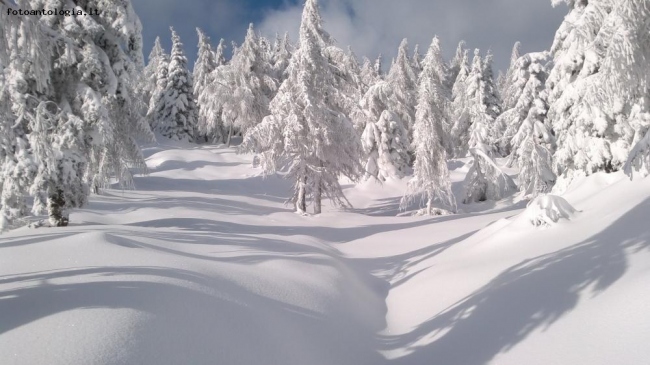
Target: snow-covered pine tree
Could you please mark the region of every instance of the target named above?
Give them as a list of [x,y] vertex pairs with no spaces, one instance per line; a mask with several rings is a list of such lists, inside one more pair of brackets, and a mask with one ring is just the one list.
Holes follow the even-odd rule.
[[221,111],[222,120],[228,131],[226,143],[230,146],[232,136],[235,130],[240,131],[245,134],[252,128],[259,124],[265,116],[269,114],[269,102],[278,88],[272,75],[273,71],[266,59],[252,24],[250,24],[244,42],[236,50],[229,64],[225,67],[218,68],[215,77],[216,82],[212,82],[205,96],[199,100],[210,111]]
[[160,38],[156,37],[153,47],[148,58],[148,62],[142,74],[141,80],[141,85],[139,85],[138,90],[141,94],[142,99],[144,104],[148,106],[156,88],[159,71],[161,67],[167,68],[169,56],[165,52],[160,42]]
[[521,42],[516,42],[513,47],[510,60],[509,66],[500,83],[497,84],[499,93],[501,97],[503,109],[508,110],[514,108],[519,96],[511,95],[511,91],[516,91],[517,89],[512,89],[512,83],[518,79],[517,73],[520,72],[520,68],[516,65],[521,56],[520,52],[521,46]]
[[[461,144],[456,147],[465,152],[468,149],[479,149],[491,157],[495,152],[494,122],[500,113],[500,107],[493,81],[491,67],[491,58],[489,53],[485,60],[482,60],[479,54],[479,50],[475,50],[471,71],[465,82],[467,87],[467,108],[469,115],[469,126],[466,133],[461,132],[458,136],[462,136],[457,141]],[[467,135],[467,139],[463,138],[462,135]]]
[[517,164],[519,168],[519,187],[522,197],[527,198],[534,198],[539,195],[549,193],[556,181],[556,176],[553,171],[552,162],[552,155],[554,148],[554,138],[544,123],[547,110],[547,105],[544,100],[544,96],[535,100],[535,105],[530,109],[528,117],[524,121],[515,137],[517,143],[516,148],[511,156],[512,162]]
[[383,58],[382,54],[379,54],[374,63],[374,67],[376,72],[382,80],[384,77],[384,75],[382,67],[383,67]]
[[422,60],[422,58],[419,51],[419,44],[416,44],[414,48],[412,59],[412,67],[415,73],[417,79],[419,79],[419,76],[423,69]]
[[[547,52],[528,53],[515,61],[509,72],[511,78],[507,83],[509,87],[507,94],[511,100],[507,105],[512,105],[510,109],[505,110],[496,120],[495,124],[499,126],[499,130],[502,130],[498,139],[498,148],[503,156],[510,155],[513,151],[513,138],[520,128],[525,119],[529,116],[529,111],[535,106],[540,114],[543,110],[542,124],[546,122],[546,113],[547,109],[538,103],[547,104],[547,96],[545,90],[545,84],[548,77],[549,65],[549,56]],[[518,143],[515,142],[514,150],[518,148]]]
[[[12,222],[28,213],[26,198],[38,167],[38,163],[33,157],[28,138],[29,123],[34,117],[33,112],[40,102],[38,97],[46,89],[49,76],[50,59],[49,46],[50,39],[40,32],[37,17],[17,17],[7,15],[5,3],[0,2],[0,21],[3,25],[0,30],[0,230],[7,228]],[[19,1],[21,8],[28,9],[29,4]]]
[[372,62],[367,57],[363,57],[363,60],[361,68],[360,75],[362,83],[362,94],[365,94],[369,88],[380,80],[380,77],[375,68]]
[[461,156],[465,154],[469,149],[475,148],[479,149],[488,155],[492,155],[493,151],[489,143],[490,122],[487,113],[486,105],[484,104],[483,93],[483,65],[478,49],[475,49],[474,56],[470,72],[465,82],[466,86],[467,107],[469,119],[466,131],[460,131],[458,141],[460,144],[455,147],[462,150]]
[[286,77],[286,70],[289,64],[293,50],[293,46],[290,40],[288,33],[285,33],[282,38],[277,38],[274,44],[273,61],[273,75],[278,85],[282,83]]
[[192,75],[187,67],[187,59],[183,50],[183,45],[179,36],[174,29],[170,28],[172,35],[172,49],[166,79],[165,88],[156,101],[157,107],[152,122],[153,130],[166,138],[191,142],[195,140],[198,115],[198,111],[193,92],[194,91]]
[[[193,90],[194,100],[198,101],[200,96],[208,85],[212,82],[210,76],[217,67],[217,62],[215,52],[214,52],[210,43],[210,39],[200,28],[196,28],[199,41],[198,48],[197,58],[194,64],[193,71]],[[207,134],[201,133],[202,128],[199,128],[209,122],[201,119],[207,115],[201,111],[201,104],[197,103],[198,112],[197,129],[197,138],[200,134],[200,139],[206,141],[210,139]]]
[[471,122],[469,111],[469,104],[467,90],[467,83],[470,71],[468,50],[464,50],[462,58],[459,65],[459,70],[452,89],[452,102],[450,115],[452,116],[453,126],[451,132],[451,139],[453,147],[453,157],[465,157],[467,150],[467,145],[469,138],[468,133]]
[[440,75],[441,58],[439,40],[434,38],[423,62],[423,70],[419,79],[418,100],[414,130],[414,148],[415,154],[414,175],[408,184],[408,189],[402,201],[403,208],[416,197],[426,201],[426,214],[441,214],[443,210],[433,208],[433,204],[437,201],[447,210],[455,211],[456,207],[455,197],[451,191],[451,184],[447,164],[446,153],[443,147],[443,130],[447,117],[444,105],[448,102],[445,94],[444,75]]
[[165,96],[167,92],[167,86],[170,56],[163,51],[158,54],[157,66],[155,72],[155,77],[152,75],[152,80],[156,82],[150,88],[152,89],[150,99],[149,97],[148,109],[146,115],[147,122],[152,127],[157,119],[159,118],[164,107],[166,100]]
[[466,51],[466,46],[465,41],[461,40],[458,45],[455,53],[453,58],[451,59],[447,68],[448,70],[447,78],[445,81],[445,85],[449,90],[453,90],[456,80],[458,76],[461,71],[461,67],[467,67],[467,60],[465,61],[465,65],[463,65],[464,60]]
[[359,178],[362,170],[359,163],[360,143],[351,123],[341,107],[341,99],[346,98],[337,87],[339,83],[336,66],[331,64],[325,49],[334,43],[323,27],[316,0],[307,0],[303,11],[298,44],[287,71],[288,76],[270,105],[271,115],[247,134],[244,140],[243,149],[260,153],[260,161],[267,173],[273,173],[278,169],[286,170],[286,177],[294,180],[294,194],[290,200],[299,212],[306,211],[306,197],[311,194],[315,215],[321,212],[321,201],[324,195],[338,205],[349,206],[339,183],[340,174],[355,180]]
[[443,147],[448,154],[453,153],[453,143],[451,135],[453,124],[451,114],[452,116],[452,90],[446,87],[446,82],[449,77],[449,69],[442,56],[442,51],[439,38],[436,35],[427,53],[431,53],[430,66],[434,71],[434,77],[438,79],[439,90],[441,98],[435,101],[438,105],[443,117],[441,120],[442,126],[442,133],[440,136]]
[[[62,17],[43,16],[39,18],[21,17],[10,31],[16,37],[9,50],[13,65],[9,67],[15,88],[10,90],[12,101],[12,114],[28,127],[25,140],[30,143],[22,147],[33,159],[36,169],[30,179],[29,195],[34,197],[33,213],[38,214],[47,211],[54,226],[67,225],[69,209],[85,204],[89,190],[88,183],[95,191],[108,185],[113,177],[124,186],[132,185],[130,167],[145,167],[136,139],[151,137],[150,130],[139,113],[140,109],[135,97],[134,84],[143,68],[142,53],[141,25],[131,6],[130,1],[106,4],[95,1],[70,1],[66,3],[51,3],[51,7],[60,10],[65,6],[101,8],[101,14],[87,14]],[[42,8],[42,3],[36,0],[19,2],[22,9]],[[30,24],[37,24],[25,31]]]
[[391,67],[386,79],[393,90],[392,111],[397,114],[402,121],[409,132],[409,136],[412,136],[413,126],[415,118],[415,112],[417,85],[417,78],[416,73],[413,69],[412,64],[408,57],[408,43],[407,39],[403,39],[399,47],[397,58]]
[[464,181],[464,187],[465,191],[464,196],[463,203],[468,204],[490,200],[501,200],[516,191],[517,187],[513,180],[498,167],[491,157],[487,155],[484,151],[478,148],[473,148],[469,151],[473,158],[473,162]]
[[365,153],[364,162],[367,178],[373,177],[383,181],[391,177],[403,177],[408,169],[410,158],[408,153],[409,149],[409,144],[407,132],[402,122],[396,114],[391,111],[392,94],[393,90],[386,81],[378,81],[368,90],[360,101],[360,105],[363,112],[363,118],[357,118],[354,124],[364,125],[361,141]]
[[[553,171],[552,157],[555,147],[555,139],[547,121],[548,106],[545,85],[548,70],[547,66],[548,56],[547,52],[526,54],[516,61],[511,82],[511,95],[518,95],[518,99],[514,108],[506,112],[513,119],[506,121],[508,127],[502,141],[506,141],[504,149],[511,150],[507,165],[517,165],[520,171],[519,176],[519,189],[523,198],[533,198],[540,194],[544,194],[550,192],[556,180],[556,176]],[[512,131],[517,127],[517,132]]]
[[225,50],[225,40],[222,38],[214,51],[215,68],[207,75],[207,81],[204,87],[200,91],[196,99],[199,106],[200,106],[197,126],[197,130],[199,134],[206,137],[208,141],[215,143],[221,143],[226,142],[227,132],[222,119],[222,109],[219,103],[213,103],[215,89],[214,84],[227,84],[227,80],[223,78],[225,74],[224,69],[226,67]]
[[[361,70],[356,56],[350,46],[345,53],[339,48],[333,45],[324,46],[324,53],[328,59],[330,64],[334,65],[334,73],[336,77],[336,83],[335,87],[340,91],[340,98],[336,101],[340,104],[338,106],[353,122],[363,117],[364,113],[359,105],[359,101],[363,95],[361,91],[365,88],[361,76]],[[359,136],[363,131],[363,125],[359,125],[355,123],[355,129]]]
[[627,160],[634,132],[625,117],[624,103],[609,104],[602,101],[602,90],[606,83],[601,72],[612,45],[612,37],[620,26],[611,15],[614,10],[624,4],[619,0],[597,0],[585,1],[553,0],[554,5],[564,2],[569,6],[569,13],[556,33],[551,52],[554,58],[554,66],[549,75],[547,83],[550,107],[548,115],[556,135],[558,147],[553,158],[558,179],[556,190],[561,193],[575,177],[587,175],[600,171],[612,172],[620,169]]
[[648,71],[650,67],[650,4],[644,2],[621,0],[612,13],[612,20],[607,23],[613,26],[610,46],[601,67],[602,78],[604,82],[601,97],[603,103],[613,110],[623,109],[623,117],[634,131],[634,136],[632,140],[632,147],[625,165],[625,172],[632,177],[635,172],[646,177],[650,172],[650,75]]
[[489,49],[482,63],[483,67],[482,88],[482,98],[484,101],[486,113],[488,117],[489,143],[492,147],[493,151],[498,154],[497,142],[505,129],[505,126],[501,126],[495,122],[498,117],[502,112],[501,100],[495,82],[493,71],[493,55]]

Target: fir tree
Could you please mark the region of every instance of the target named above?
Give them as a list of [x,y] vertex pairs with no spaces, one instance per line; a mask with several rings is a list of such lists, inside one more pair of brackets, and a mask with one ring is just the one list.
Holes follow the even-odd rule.
[[[625,119],[624,103],[607,104],[602,101],[601,92],[606,82],[601,72],[609,54],[619,53],[610,47],[614,44],[612,36],[622,24],[615,21],[611,16],[613,10],[621,5],[622,1],[600,0],[587,1],[565,1],[569,7],[569,12],[556,34],[551,50],[554,60],[554,66],[549,75],[547,83],[550,107],[548,117],[556,134],[558,147],[553,157],[556,172],[559,177],[557,187],[558,191],[564,190],[574,177],[601,171],[611,172],[620,169],[626,161],[630,150],[634,130]],[[562,2],[557,0],[553,4]]]
[[276,39],[274,46],[273,59],[273,75],[278,85],[282,83],[286,77],[286,70],[289,64],[293,50],[293,46],[289,38],[288,32],[280,39]]
[[516,42],[513,47],[510,60],[509,67],[498,84],[498,88],[499,94],[503,103],[503,109],[506,110],[514,108],[515,104],[517,103],[518,97],[517,95],[512,95],[512,91],[516,93],[517,89],[516,86],[513,90],[513,83],[520,77],[516,74],[520,71],[520,67],[517,66],[517,62],[521,56],[520,52],[521,46],[521,42]]
[[[196,28],[199,40],[197,57],[193,69],[193,94],[195,100],[199,100],[200,96],[205,89],[212,81],[210,76],[218,66],[215,53],[212,48],[210,43],[210,39],[201,29]],[[199,127],[209,122],[203,119],[206,115],[206,113],[202,112],[200,103],[197,104],[198,111],[197,130],[197,134],[200,134],[202,139],[208,140],[208,135],[201,133],[202,128]]]
[[153,47],[148,58],[148,63],[144,69],[141,83],[139,90],[142,94],[143,103],[148,106],[157,86],[158,74],[161,67],[167,68],[169,57],[165,52],[161,45],[159,37],[156,37]]
[[451,185],[447,168],[446,153],[443,147],[443,127],[447,118],[444,106],[447,102],[444,90],[444,75],[440,75],[440,48],[438,39],[434,38],[425,58],[419,83],[418,100],[414,130],[414,148],[415,152],[414,175],[409,183],[407,192],[402,201],[403,208],[415,197],[421,197],[426,203],[426,213],[430,215],[441,211],[433,208],[434,201],[438,201],[444,208],[455,211],[456,205],[455,198],[451,191]]
[[153,119],[153,129],[164,137],[176,140],[193,142],[195,137],[195,131],[197,124],[198,112],[193,92],[193,83],[192,76],[187,67],[187,59],[184,54],[183,45],[178,35],[174,29],[170,27],[172,34],[172,52],[170,58],[164,90],[158,96],[155,113]]
[[[448,70],[447,78],[445,81],[445,85],[449,90],[453,90],[457,78],[460,72],[462,67],[466,67],[467,61],[464,61],[466,51],[465,46],[466,46],[465,41],[461,40],[458,45],[455,53],[453,58],[451,59],[447,68]],[[462,63],[465,62],[465,64]]]
[[228,130],[227,144],[230,146],[232,136],[235,130],[239,130],[244,134],[261,122],[264,117],[269,114],[269,103],[276,90],[277,86],[272,76],[272,70],[260,45],[252,24],[250,24],[245,40],[236,50],[231,61],[227,66],[218,69],[218,73],[215,77],[217,81],[210,86],[209,93],[200,99],[201,103],[205,105],[211,111],[221,111],[221,117],[225,126]]
[[[507,93],[510,99],[515,100],[508,103],[512,107],[506,110],[497,118],[496,123],[503,132],[498,133],[500,136],[498,146],[501,154],[505,156],[510,155],[513,149],[513,138],[521,126],[524,121],[529,115],[530,108],[537,107],[536,113],[542,116],[541,122],[546,124],[546,117],[547,107],[543,106],[547,103],[547,95],[545,89],[545,84],[548,77],[548,66],[549,56],[546,52],[539,53],[530,53],[523,56],[516,60],[510,70],[511,78],[507,83],[509,86]],[[517,141],[514,148],[518,148]]]
[[215,88],[215,84],[227,85],[227,80],[223,79],[225,72],[223,72],[226,65],[226,60],[224,55],[225,47],[225,40],[221,39],[214,53],[215,68],[206,77],[206,85],[200,91],[196,99],[199,106],[199,115],[197,128],[198,133],[206,137],[208,141],[215,143],[226,142],[227,136],[227,132],[222,119],[222,111],[221,104],[212,102],[216,96],[214,94]]
[[504,198],[516,191],[517,187],[513,180],[498,167],[491,157],[486,154],[482,149],[477,148],[473,148],[469,151],[473,158],[473,161],[464,183],[464,190],[465,188],[463,203],[468,204],[490,200],[498,201]]
[[386,80],[390,85],[393,90],[393,99],[392,103],[393,107],[392,111],[397,114],[402,121],[409,132],[409,135],[412,135],[415,113],[417,76],[408,57],[408,43],[405,38],[400,44],[397,57],[388,74]]
[[[108,186],[113,178],[125,187],[132,186],[130,168],[145,168],[136,138],[151,138],[151,132],[141,116],[134,85],[143,69],[141,25],[129,1],[101,5],[96,1],[70,1],[73,6],[104,9],[100,14],[85,14],[66,17],[23,17],[7,23],[11,25],[8,52],[12,61],[3,72],[11,78],[9,91],[12,107],[10,118],[16,120],[18,133],[11,138],[16,144],[11,149],[18,158],[31,160],[26,177],[17,191],[17,180],[9,172],[3,179],[3,212],[17,212],[9,205],[17,204],[18,190],[22,194],[29,183],[28,194],[34,198],[32,212],[38,214],[48,211],[52,225],[67,225],[69,210],[84,204],[90,191]],[[41,7],[38,1],[21,1],[21,8]],[[3,171],[9,171],[10,164],[3,164]],[[15,159],[16,166],[25,162]],[[5,223],[11,214],[5,214]]]
[[338,180],[341,174],[355,180],[361,175],[361,167],[359,163],[360,143],[351,123],[340,106],[345,97],[337,87],[339,81],[336,67],[331,62],[325,49],[333,44],[328,33],[324,31],[316,0],[307,0],[303,12],[299,35],[298,49],[294,53],[287,71],[288,76],[270,105],[271,115],[249,133],[244,140],[243,149],[260,153],[260,162],[268,174],[280,169],[286,170],[286,176],[295,182],[293,195],[291,201],[299,212],[306,211],[306,198],[310,195],[313,201],[314,214],[320,214],[322,196],[330,198],[335,204],[349,206]]
[[360,105],[363,111],[364,119],[355,123],[364,126],[361,140],[365,155],[366,178],[372,177],[382,180],[392,177],[400,177],[404,176],[408,168],[410,158],[408,154],[409,146],[407,132],[400,118],[392,110],[391,103],[393,99],[392,95],[393,91],[388,83],[384,81],[379,81],[369,89],[361,100]]
[[469,67],[468,50],[463,51],[463,57],[459,65],[459,71],[452,89],[452,101],[450,114],[452,118],[453,124],[451,132],[451,143],[453,147],[453,156],[458,157],[464,157],[467,151],[468,131],[471,123],[468,105],[467,82],[470,70]]

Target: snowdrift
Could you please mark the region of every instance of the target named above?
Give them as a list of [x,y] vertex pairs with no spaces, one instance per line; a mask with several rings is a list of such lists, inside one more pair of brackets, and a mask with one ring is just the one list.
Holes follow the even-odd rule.
[[[283,204],[291,186],[280,178],[261,179],[250,165],[252,158],[239,156],[228,148],[158,146],[145,150],[152,174],[136,178],[137,192],[110,191],[94,198],[89,206],[72,214],[70,227],[15,230],[0,236],[0,364],[286,364],[290,365],[473,364],[643,364],[650,356],[646,342],[650,335],[650,230],[646,229],[650,206],[650,180],[629,181],[621,174],[596,174],[578,181],[563,195],[541,197],[526,207],[506,203],[478,207],[476,212],[436,217],[395,217],[406,180],[344,186],[355,209],[341,212],[327,205],[320,216],[298,216]],[[465,174],[453,170],[454,185],[460,185]],[[552,229],[538,229],[530,221],[553,225]]]
[[555,224],[562,219],[569,220],[577,213],[577,210],[562,197],[554,195],[545,195],[536,198],[529,203],[526,209],[518,218],[518,220],[526,221],[535,226],[539,226],[548,227]]

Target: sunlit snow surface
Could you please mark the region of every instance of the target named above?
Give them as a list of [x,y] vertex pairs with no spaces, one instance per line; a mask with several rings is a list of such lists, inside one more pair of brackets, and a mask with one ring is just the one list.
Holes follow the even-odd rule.
[[[502,201],[460,207],[461,214],[439,217],[396,216],[406,181],[346,185],[345,192],[356,208],[345,212],[326,206],[321,216],[299,216],[283,203],[291,183],[273,176],[264,180],[250,164],[251,156],[240,156],[225,148],[175,145],[145,148],[150,174],[136,179],[137,191],[113,190],[92,198],[88,207],[73,213],[69,228],[20,229],[0,235],[0,364],[294,364],[298,365],[375,364],[644,364],[650,357],[650,225],[650,179],[631,182],[622,175],[599,174],[576,182],[562,197],[579,212],[544,228],[521,223],[525,202]],[[450,164],[454,192],[460,197],[467,166],[461,161]]]

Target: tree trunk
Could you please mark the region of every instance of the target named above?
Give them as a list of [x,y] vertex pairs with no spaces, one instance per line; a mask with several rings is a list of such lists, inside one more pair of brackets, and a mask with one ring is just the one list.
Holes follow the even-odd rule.
[[322,210],[322,190],[320,180],[315,184],[315,188],[313,200],[314,204],[314,214],[320,214]]
[[298,197],[296,203],[296,208],[297,212],[304,213],[306,210],[306,176],[299,181],[299,188]]
[[227,146],[230,147],[231,145],[231,139],[233,131],[233,127],[232,123],[229,127],[229,129],[227,139]]
[[426,212],[427,210],[427,215],[432,215],[432,211],[433,207],[432,206],[433,198],[429,197],[427,201]]
[[50,224],[54,226],[59,227],[67,226],[69,222],[69,218],[65,211],[65,200],[63,196],[63,190],[57,189],[55,193],[51,194],[48,199],[48,211]]

